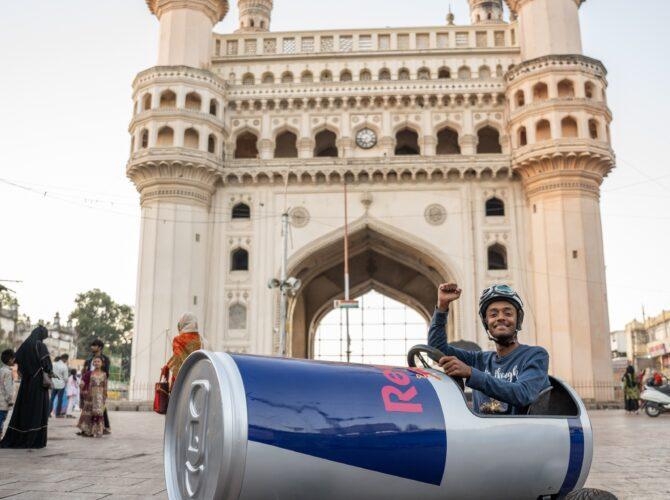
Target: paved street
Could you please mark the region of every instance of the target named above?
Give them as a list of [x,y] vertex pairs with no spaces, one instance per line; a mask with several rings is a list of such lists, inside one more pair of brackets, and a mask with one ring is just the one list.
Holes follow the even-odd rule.
[[[162,467],[162,440],[163,418],[152,413],[116,412],[110,414],[114,435],[97,440],[76,437],[73,420],[51,420],[49,447],[38,451],[0,450],[0,498],[52,500],[86,500],[100,499],[121,500],[147,498],[166,499]],[[670,440],[667,436],[670,429],[670,414],[652,420],[645,415],[626,416],[622,410],[592,412],[596,442],[595,456],[587,486],[606,489],[616,494],[620,499],[670,499]]]

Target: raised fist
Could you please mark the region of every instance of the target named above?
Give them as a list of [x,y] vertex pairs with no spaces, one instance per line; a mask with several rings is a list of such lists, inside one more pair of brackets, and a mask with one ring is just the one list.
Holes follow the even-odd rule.
[[440,311],[445,312],[447,311],[450,303],[456,300],[460,297],[462,291],[456,283],[445,283],[438,286],[438,290],[437,307]]

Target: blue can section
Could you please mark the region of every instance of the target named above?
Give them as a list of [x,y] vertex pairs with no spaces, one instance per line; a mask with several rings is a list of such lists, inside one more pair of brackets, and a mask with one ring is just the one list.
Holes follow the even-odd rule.
[[584,434],[580,418],[569,418],[568,421],[570,437],[570,453],[568,467],[566,476],[559,492],[559,497],[563,497],[572,491],[575,487],[580,476],[584,457]]
[[249,440],[336,462],[435,485],[441,484],[445,466],[447,446],[444,416],[435,390],[425,376],[403,368],[380,367],[239,355],[232,355],[242,376],[246,395],[249,426]]

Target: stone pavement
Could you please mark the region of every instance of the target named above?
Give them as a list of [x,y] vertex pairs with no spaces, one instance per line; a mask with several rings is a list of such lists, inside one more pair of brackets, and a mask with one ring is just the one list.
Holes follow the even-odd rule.
[[[82,438],[75,435],[74,420],[51,419],[49,444],[46,449],[34,451],[16,450],[0,450],[0,498],[52,500],[91,500],[104,498],[111,500],[167,499],[163,478],[162,447],[163,417],[147,412],[111,412],[110,417],[114,433],[101,439]],[[591,411],[596,443],[593,463],[587,486],[609,490],[621,499],[670,499],[670,414],[652,419],[643,414],[628,417],[622,410]]]

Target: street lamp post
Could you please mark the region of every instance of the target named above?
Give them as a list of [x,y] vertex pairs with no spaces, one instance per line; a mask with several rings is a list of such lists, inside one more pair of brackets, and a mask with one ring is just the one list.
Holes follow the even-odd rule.
[[288,297],[294,295],[301,286],[301,281],[293,277],[287,277],[288,247],[289,215],[287,210],[282,216],[283,253],[282,258],[281,275],[279,280],[275,278],[271,279],[268,283],[268,289],[280,288],[280,314],[279,337],[279,352],[281,356],[286,356],[287,352],[286,342],[287,334],[286,327],[287,315]]

